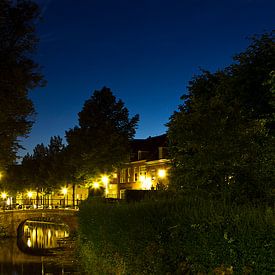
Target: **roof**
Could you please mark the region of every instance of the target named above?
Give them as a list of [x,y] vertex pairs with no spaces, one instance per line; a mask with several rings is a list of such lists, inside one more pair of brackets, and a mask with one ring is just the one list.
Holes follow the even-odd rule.
[[146,139],[136,139],[132,140],[131,145],[131,161],[139,160],[141,159],[154,160],[159,159],[159,147],[165,147],[165,149],[168,145],[167,136],[168,135],[165,134],[153,137],[149,137]]

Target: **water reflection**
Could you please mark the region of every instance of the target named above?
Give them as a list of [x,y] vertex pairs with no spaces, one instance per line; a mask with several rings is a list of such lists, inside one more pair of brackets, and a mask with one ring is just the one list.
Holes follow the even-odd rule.
[[22,227],[21,232],[19,232],[19,236],[21,241],[19,244],[23,245],[23,249],[27,247],[35,250],[39,249],[39,250],[55,248],[60,246],[58,242],[59,239],[69,237],[69,230],[67,226],[63,224],[57,224],[49,222],[26,221]]
[[75,256],[75,244],[73,240],[69,238],[69,229],[66,225],[47,222],[27,221],[19,228],[17,239],[12,239],[0,240],[0,275],[17,274],[23,275],[40,274],[81,274],[78,262]]

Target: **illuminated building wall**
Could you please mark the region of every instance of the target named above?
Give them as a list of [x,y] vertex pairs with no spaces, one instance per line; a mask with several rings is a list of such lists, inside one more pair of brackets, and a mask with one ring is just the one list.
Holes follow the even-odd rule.
[[143,140],[138,140],[134,141],[133,148],[131,154],[131,159],[132,161],[124,165],[124,167],[117,171],[117,178],[110,182],[110,185],[116,186],[116,188],[112,187],[115,191],[108,195],[109,198],[123,198],[125,190],[155,190],[167,187],[169,183],[169,178],[168,178],[171,159],[167,158],[166,135],[163,135]]

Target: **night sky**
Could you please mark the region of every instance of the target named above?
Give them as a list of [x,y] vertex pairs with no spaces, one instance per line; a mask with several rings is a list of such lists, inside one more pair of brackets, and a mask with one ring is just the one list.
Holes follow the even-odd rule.
[[36,0],[41,6],[43,19],[38,28],[40,43],[35,59],[42,65],[45,77],[48,82],[47,86],[31,92],[30,97],[34,102],[37,114],[36,120],[29,138],[22,143],[29,153],[39,143],[48,144],[51,136],[56,135],[64,136],[64,131],[77,125],[77,114],[82,108],[84,101],[89,98],[95,89],[100,89],[104,86],[111,88],[116,97],[122,99],[132,115],[137,113],[141,116],[136,138],[142,138],[163,134],[166,130],[165,124],[181,102],[179,97],[185,93],[188,82],[201,68],[213,71],[231,64],[233,55],[245,49],[249,43],[248,36],[270,31],[275,28],[275,0],[269,0],[162,0]]

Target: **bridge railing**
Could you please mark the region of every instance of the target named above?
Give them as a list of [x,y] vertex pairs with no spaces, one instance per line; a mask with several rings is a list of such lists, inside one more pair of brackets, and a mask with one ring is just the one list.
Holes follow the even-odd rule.
[[5,201],[0,202],[0,210],[6,211],[7,210],[25,210],[44,209],[78,209],[83,200],[76,199],[75,201],[66,199],[67,200],[61,199],[52,199],[48,201],[37,200],[33,199],[34,200],[29,200],[26,202],[23,201],[16,203],[9,204]]

